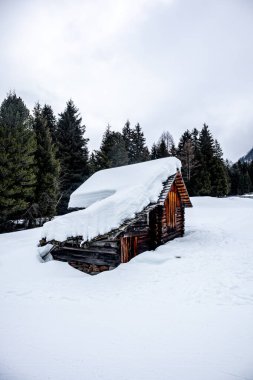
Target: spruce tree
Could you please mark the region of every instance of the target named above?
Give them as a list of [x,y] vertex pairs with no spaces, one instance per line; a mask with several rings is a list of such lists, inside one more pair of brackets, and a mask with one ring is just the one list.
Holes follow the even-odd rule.
[[8,94],[6,99],[2,103],[0,109],[0,201],[0,221],[2,228],[9,219],[22,217],[25,212],[33,200],[35,183],[36,179],[34,171],[34,153],[36,145],[29,112],[22,99],[13,92]]
[[212,135],[207,125],[205,123],[199,135],[200,160],[201,168],[200,166],[199,175],[200,186],[199,193],[200,195],[204,195],[221,196],[227,195],[228,191],[228,180],[225,165],[222,158],[222,151],[218,142],[214,140]]
[[253,191],[253,189],[252,172],[251,172],[253,165],[253,161],[250,163],[244,162],[240,160],[234,164],[230,163],[227,163],[227,169],[229,176],[231,185],[230,190],[230,195],[240,195],[251,192]]
[[38,217],[51,218],[56,214],[56,207],[59,188],[59,163],[55,156],[55,147],[52,143],[51,133],[47,117],[46,119],[44,111],[45,107],[42,110],[38,102],[34,109],[33,127],[35,134],[37,146],[35,151],[36,173],[37,180],[36,182],[35,201],[38,206]]
[[137,163],[146,161],[150,159],[149,151],[146,145],[146,140],[144,136],[144,134],[141,128],[139,122],[135,127],[132,132],[132,136],[133,150],[132,159],[129,163]]
[[174,143],[173,143],[170,150],[170,154],[172,157],[176,157],[177,153],[177,149]]
[[171,134],[167,131],[168,132],[163,132],[158,141],[158,142],[153,144],[151,148],[150,158],[151,160],[168,157],[171,156],[176,156],[177,150],[175,146],[173,138]]
[[239,179],[238,181],[239,176],[239,172],[232,163],[227,161],[226,166],[227,164],[227,170],[229,175],[230,183],[230,190],[229,194],[232,195],[236,195],[237,193],[238,185]]
[[89,174],[92,175],[98,170],[97,166],[97,162],[96,157],[97,152],[95,149],[91,154],[89,160]]
[[42,112],[42,116],[45,121],[50,133],[53,145],[54,144],[56,144],[56,133],[57,125],[56,118],[54,114],[51,106],[47,104],[45,104],[42,109],[41,114]]
[[110,167],[114,167],[126,165],[128,164],[128,154],[125,146],[125,142],[120,132],[113,132],[112,137],[112,143],[113,141],[111,148],[109,152],[109,157]]
[[239,160],[238,165],[239,171],[240,173],[238,187],[238,192],[239,194],[243,194],[250,193],[253,189],[252,190],[252,185],[248,169],[248,164]]
[[195,128],[194,128],[191,133],[191,141],[193,145],[194,163],[194,167],[191,173],[190,190],[190,195],[199,195],[199,189],[201,189],[201,185],[200,180],[201,176],[199,174],[201,171],[201,155],[200,148],[199,135],[199,131]]
[[220,145],[216,139],[215,141],[207,125],[205,123],[200,133],[196,128],[191,132],[188,130],[181,136],[176,154],[182,163],[182,173],[186,183],[190,195],[201,195],[224,196],[228,194],[229,188],[229,181],[228,170],[222,158],[223,154]]
[[214,173],[214,151],[215,153],[214,145],[214,141],[212,136],[207,125],[204,124],[199,136],[200,158],[200,169],[198,173],[199,179],[199,183],[200,187],[198,193],[200,195],[211,195],[212,189],[212,181]]
[[128,163],[133,163],[134,161],[134,153],[133,134],[133,130],[131,129],[129,120],[127,120],[122,130],[122,135],[125,143],[125,147],[127,151],[128,157]]
[[125,140],[121,133],[117,132],[111,131],[111,127],[108,125],[104,134],[100,148],[100,150],[94,152],[92,156],[92,165],[95,171],[113,167],[122,166],[128,164],[128,153],[125,144]]
[[157,146],[154,142],[151,148],[151,152],[150,155],[151,160],[154,160],[158,158],[157,151]]
[[91,158],[91,165],[94,172],[96,171],[105,169],[110,168],[110,150],[111,148],[113,143],[111,138],[112,134],[110,125],[108,125],[103,135],[101,145],[99,150],[95,150],[92,155]]
[[197,149],[199,148],[199,131],[195,128],[194,128],[191,133],[192,140],[194,144],[196,150]]
[[84,135],[86,128],[82,123],[82,119],[77,108],[72,100],[69,100],[65,109],[59,116],[56,133],[57,149],[58,147],[57,157],[60,162],[60,187],[61,199],[58,206],[58,213],[61,214],[67,212],[67,208],[70,195],[77,187],[87,179],[89,175],[88,156],[88,150],[87,146],[88,140]]
[[214,162],[213,167],[212,182],[212,186],[211,195],[220,197],[228,194],[229,188],[229,180],[227,170],[225,164],[223,160],[223,153],[220,145],[217,140],[214,140],[214,156],[213,158]]
[[164,139],[160,139],[158,143],[156,145],[156,155],[157,157],[155,158],[162,158],[169,157],[169,151],[168,151],[166,143]]
[[177,152],[179,156],[183,150],[185,143],[189,141],[192,141],[192,136],[189,130],[187,129],[180,138],[179,140]]

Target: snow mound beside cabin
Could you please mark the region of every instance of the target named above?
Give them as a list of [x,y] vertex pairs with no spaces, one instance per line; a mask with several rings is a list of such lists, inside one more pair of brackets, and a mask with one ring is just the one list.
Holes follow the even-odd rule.
[[69,204],[69,208],[84,208],[86,209],[77,211],[64,215],[44,224],[42,231],[42,237],[49,241],[53,240],[64,241],[69,237],[82,236],[84,241],[89,240],[99,235],[105,234],[113,229],[118,228],[125,220],[133,217],[151,202],[156,202],[163,187],[163,182],[170,176],[174,174],[181,169],[181,162],[176,158],[170,157],[137,164],[98,171],[72,193]]

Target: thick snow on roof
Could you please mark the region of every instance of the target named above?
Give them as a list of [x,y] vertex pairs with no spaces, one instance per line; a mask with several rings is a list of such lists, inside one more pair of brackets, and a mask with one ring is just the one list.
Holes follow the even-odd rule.
[[163,182],[170,176],[176,173],[177,169],[181,170],[181,162],[176,158],[170,157],[137,164],[98,171],[71,194],[69,205],[70,208],[81,208],[87,207],[83,210],[77,211],[64,215],[44,224],[42,232],[42,236],[48,241],[52,240],[63,241],[69,237],[82,236],[84,241],[88,240],[117,228],[127,219],[132,218],[151,202],[156,202],[163,187]]

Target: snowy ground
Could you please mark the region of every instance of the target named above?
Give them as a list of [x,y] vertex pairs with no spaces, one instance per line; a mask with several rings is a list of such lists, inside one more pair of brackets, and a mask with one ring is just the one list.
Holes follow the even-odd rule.
[[40,229],[0,235],[0,380],[216,380],[253,379],[253,199],[233,198],[223,199],[193,198],[194,209],[188,209],[186,214],[187,224],[185,237],[171,242],[153,252],[147,252],[115,270],[92,277],[77,271],[64,263],[56,262],[40,263],[36,255],[36,244],[40,236]]

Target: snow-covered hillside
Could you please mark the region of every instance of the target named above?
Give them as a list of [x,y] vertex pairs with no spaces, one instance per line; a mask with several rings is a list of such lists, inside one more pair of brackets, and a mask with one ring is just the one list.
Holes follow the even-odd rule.
[[159,248],[154,252],[146,252],[115,270],[92,277],[76,270],[61,262],[40,263],[36,251],[36,244],[40,237],[40,229],[0,235],[0,380],[7,380],[182,380],[206,380],[253,379],[253,200],[240,198],[215,199],[209,198],[193,198],[193,209],[186,209],[186,235]]

